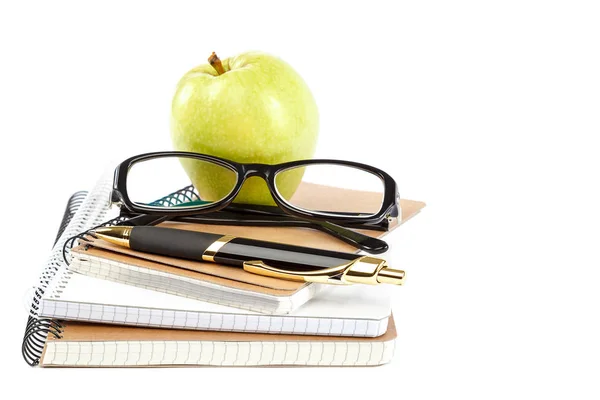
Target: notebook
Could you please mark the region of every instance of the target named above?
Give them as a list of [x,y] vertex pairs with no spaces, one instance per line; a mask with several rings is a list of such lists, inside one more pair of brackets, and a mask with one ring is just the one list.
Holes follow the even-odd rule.
[[141,288],[91,277],[65,270],[54,282],[40,300],[38,312],[41,317],[90,322],[182,329],[210,330],[305,335],[327,335],[366,337],[377,337],[386,332],[391,313],[390,298],[396,287],[359,285],[351,286],[337,286],[327,285],[308,303],[288,315],[267,315]]
[[[91,239],[89,243],[74,248],[71,253],[72,257],[69,269],[86,275],[200,300],[249,310],[267,314],[288,314],[305,303],[318,293],[320,286],[308,283],[288,281],[249,273],[241,269],[204,262],[179,259],[136,251],[100,240]],[[325,233],[311,229],[284,227],[240,226],[193,224],[165,222],[161,226],[271,241],[344,252],[357,253],[358,249]],[[329,194],[331,198],[340,201],[344,194],[358,203],[369,197],[378,194],[309,184],[315,193],[322,197]],[[382,237],[420,211],[425,203],[408,200],[401,200],[402,217],[398,224],[386,232],[369,230],[360,231],[372,237]]]
[[71,322],[64,323],[60,335],[51,335],[46,342],[40,364],[45,367],[123,367],[166,366],[368,366],[384,364],[391,360],[394,353],[397,333],[392,318],[384,335],[374,338],[355,338],[312,336],[272,335],[253,333],[212,332],[122,327]]

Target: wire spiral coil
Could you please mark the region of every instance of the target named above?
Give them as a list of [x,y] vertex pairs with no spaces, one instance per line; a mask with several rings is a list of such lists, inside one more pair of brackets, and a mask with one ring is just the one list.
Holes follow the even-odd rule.
[[[70,257],[70,249],[78,243],[90,241],[85,237],[90,235],[90,231],[99,227],[118,225],[130,219],[124,216],[119,216],[102,223],[109,208],[106,201],[112,187],[112,170],[102,178],[90,194],[83,191],[75,193],[69,200],[62,219],[54,244],[53,251],[42,272],[33,294],[28,320],[26,326],[22,344],[22,354],[25,361],[31,366],[37,366],[43,353],[46,340],[50,336],[56,339],[62,338],[64,324],[58,320],[47,318],[39,318],[40,303],[44,294],[50,289],[59,297],[71,275],[67,268]],[[190,185],[157,201],[169,204],[178,204],[197,197]]]
[[65,210],[57,233],[52,251],[41,272],[38,281],[34,287],[29,314],[22,342],[22,354],[25,361],[31,366],[38,365],[43,352],[45,342],[48,337],[61,338],[63,331],[63,322],[48,318],[39,318],[40,305],[44,295],[52,290],[60,291],[70,277],[66,268],[62,253],[65,241],[80,232],[87,231],[91,226],[96,225],[105,220],[109,208],[107,200],[112,186],[112,169],[108,169],[91,192],[81,191],[74,194],[70,197]]
[[[40,319],[36,318],[39,307],[40,301],[51,280],[59,269],[58,265],[49,262],[47,267],[42,273],[40,277],[40,283],[36,288],[33,294],[31,308],[24,335],[22,345],[22,353],[24,360],[31,366],[38,365],[48,334],[56,338],[61,337],[63,327],[60,321],[44,318]],[[62,219],[54,244],[56,244],[66,229],[75,214],[87,196],[87,192],[82,191],[74,194],[69,200]]]

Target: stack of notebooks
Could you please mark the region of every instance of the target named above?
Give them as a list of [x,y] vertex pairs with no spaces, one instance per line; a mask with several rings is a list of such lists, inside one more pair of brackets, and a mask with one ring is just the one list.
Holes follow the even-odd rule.
[[[49,367],[196,366],[256,366],[279,365],[316,366],[360,366],[385,364],[392,359],[397,334],[390,302],[393,292],[402,288],[379,285],[336,286],[287,281],[248,273],[242,270],[210,263],[183,260],[143,253],[113,245],[98,239],[76,245],[70,252],[68,266],[62,259],[62,246],[68,238],[108,219],[105,201],[110,185],[102,181],[93,191],[71,208],[35,296],[23,346],[24,357],[29,363]],[[319,231],[300,228],[202,225],[170,222],[160,226],[239,236],[346,252],[356,252],[355,248]],[[401,200],[402,222],[417,214],[425,204],[415,201]],[[370,194],[353,191],[348,201],[357,201]],[[385,232],[362,230],[366,234],[380,238]]]

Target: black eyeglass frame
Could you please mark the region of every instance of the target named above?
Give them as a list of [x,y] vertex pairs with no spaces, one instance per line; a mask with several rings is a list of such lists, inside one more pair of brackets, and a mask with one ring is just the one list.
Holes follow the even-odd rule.
[[[390,175],[380,169],[364,164],[355,162],[330,159],[315,159],[301,160],[277,164],[241,163],[235,162],[218,157],[199,153],[175,151],[166,151],[141,154],[129,158],[120,163],[115,170],[111,203],[121,203],[131,212],[143,214],[156,214],[186,216],[221,210],[231,204],[241,189],[247,178],[256,176],[264,179],[273,199],[278,207],[291,215],[311,220],[320,220],[354,222],[376,222],[388,217],[397,217],[399,196],[396,183]],[[237,173],[237,181],[235,186],[226,197],[209,205],[184,207],[162,208],[135,203],[129,198],[127,190],[127,177],[129,169],[137,163],[154,159],[169,157],[185,157],[214,163]],[[288,203],[279,193],[276,188],[275,179],[277,174],[288,169],[317,164],[337,165],[356,168],[375,175],[381,179],[384,185],[384,195],[380,210],[374,214],[366,215],[346,215],[305,210]]]

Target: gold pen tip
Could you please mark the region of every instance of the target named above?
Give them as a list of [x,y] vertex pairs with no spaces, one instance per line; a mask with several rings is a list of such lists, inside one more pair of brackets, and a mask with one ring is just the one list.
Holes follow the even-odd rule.
[[398,285],[403,285],[405,280],[405,272],[401,270],[394,269],[385,267],[378,272],[377,277],[377,283],[384,283]]
[[103,227],[97,228],[91,232],[92,234],[103,240],[120,246],[129,247],[129,240],[131,233],[132,227],[128,226],[116,226],[112,227]]

